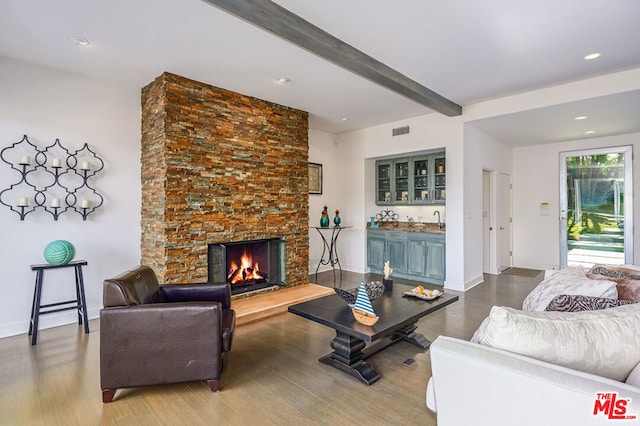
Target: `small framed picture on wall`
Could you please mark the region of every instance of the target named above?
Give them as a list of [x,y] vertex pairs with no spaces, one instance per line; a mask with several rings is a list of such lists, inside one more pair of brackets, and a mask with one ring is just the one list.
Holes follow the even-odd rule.
[[309,171],[309,194],[322,194],[322,164],[314,163],[309,163],[308,167]]

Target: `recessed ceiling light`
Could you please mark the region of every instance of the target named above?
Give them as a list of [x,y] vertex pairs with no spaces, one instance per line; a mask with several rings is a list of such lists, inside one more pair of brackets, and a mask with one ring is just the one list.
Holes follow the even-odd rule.
[[589,130],[584,132],[586,134],[594,134],[595,132],[595,130]]
[[342,116],[341,121],[348,121],[348,117],[343,117]]
[[588,118],[588,116],[582,115],[584,116],[579,116],[575,117],[575,120],[584,120]]
[[285,85],[289,83],[290,83],[290,79],[288,78],[283,77],[276,80],[275,79],[275,83],[281,85]]
[[583,59],[586,60],[590,60],[595,59],[601,56],[601,54],[596,52],[594,53],[592,53],[585,56],[584,57]]
[[81,37],[76,36],[72,36],[70,39],[75,45],[82,46],[87,46],[91,43],[86,39]]

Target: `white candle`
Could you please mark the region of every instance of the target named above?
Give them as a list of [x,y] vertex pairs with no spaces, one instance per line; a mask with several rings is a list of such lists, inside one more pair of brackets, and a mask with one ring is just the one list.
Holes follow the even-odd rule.
[[90,205],[89,200],[84,199],[82,200],[81,201],[81,208],[89,208]]
[[21,157],[20,164],[23,165],[29,165],[31,160],[30,155],[22,155]]
[[18,201],[18,206],[25,207],[29,205],[28,198],[26,197],[20,197]]
[[60,199],[55,198],[51,200],[51,207],[60,207]]
[[58,168],[61,167],[61,159],[59,158],[54,158],[52,161],[52,165],[54,168]]
[[83,161],[81,165],[81,169],[84,170],[90,170],[90,166],[88,161]]

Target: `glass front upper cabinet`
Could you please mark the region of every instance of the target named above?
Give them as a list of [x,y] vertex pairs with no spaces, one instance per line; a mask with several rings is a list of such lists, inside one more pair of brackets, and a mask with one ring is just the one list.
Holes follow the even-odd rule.
[[445,203],[446,188],[445,152],[406,158],[376,161],[376,205],[405,205],[409,204],[424,205],[441,205]]
[[394,163],[394,172],[395,193],[394,204],[408,204],[410,199],[410,192],[409,194],[410,187],[409,183],[410,177],[409,164],[409,160],[399,160]]
[[444,203],[446,194],[446,179],[445,160],[444,153],[443,155],[434,157],[434,201]]
[[391,173],[391,162],[376,162],[376,174],[377,178],[376,183],[376,194],[377,192],[376,204],[381,205],[392,204]]
[[429,161],[429,157],[420,157],[412,160],[413,164],[413,193],[412,202],[415,204],[427,204],[431,202],[432,196],[430,175],[432,177],[432,167]]

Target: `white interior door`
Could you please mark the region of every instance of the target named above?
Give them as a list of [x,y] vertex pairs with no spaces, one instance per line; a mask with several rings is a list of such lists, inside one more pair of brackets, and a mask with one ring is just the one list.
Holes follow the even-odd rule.
[[512,243],[511,232],[511,176],[507,174],[501,173],[499,183],[498,216],[497,214],[498,233],[499,271],[503,271],[511,266]]

